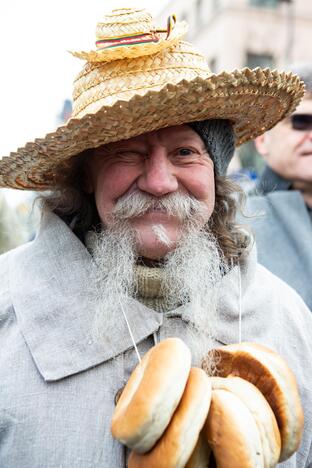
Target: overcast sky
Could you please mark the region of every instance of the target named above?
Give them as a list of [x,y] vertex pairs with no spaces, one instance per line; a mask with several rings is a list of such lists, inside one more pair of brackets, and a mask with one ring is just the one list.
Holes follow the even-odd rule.
[[169,3],[168,0],[109,0],[0,0],[0,51],[1,59],[0,88],[0,126],[1,130],[0,147],[0,156],[4,156],[35,137],[42,137],[48,132],[54,130],[58,124],[57,117],[61,110],[64,99],[71,98],[73,80],[84,62],[70,55],[67,50],[74,49],[78,50],[94,48],[96,22],[107,12],[113,8],[128,6],[139,6],[147,8],[152,14],[156,14],[164,5]]

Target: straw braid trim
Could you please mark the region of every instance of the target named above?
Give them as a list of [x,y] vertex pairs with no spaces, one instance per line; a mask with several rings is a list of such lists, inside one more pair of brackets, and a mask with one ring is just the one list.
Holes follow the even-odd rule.
[[86,63],[75,79],[74,86],[79,80],[79,79],[89,74],[91,71],[96,70],[103,69],[103,73],[107,75],[110,73],[114,73],[117,69],[119,74],[123,70],[127,73],[129,69],[134,69],[138,67],[138,63],[140,69],[144,68],[151,69],[155,61],[163,61],[168,64],[172,59],[175,63],[180,55],[180,60],[184,63],[189,63],[193,68],[197,67],[191,64],[200,64],[199,68],[205,67],[209,71],[206,59],[202,54],[193,49],[189,43],[180,41],[178,44],[172,44],[165,54],[162,51],[156,54],[140,57],[136,60],[132,58],[119,60],[105,64],[100,62],[94,62]]
[[104,38],[108,38],[112,36],[117,36],[130,34],[139,32],[150,33],[152,28],[151,25],[152,17],[147,14],[139,18],[137,17],[130,21],[125,22],[121,20],[110,23],[98,23],[96,27],[96,39]]
[[[170,63],[170,67],[165,65],[155,67],[147,74],[145,69],[140,69],[131,71],[121,77],[118,70],[108,76],[95,73],[90,74],[86,79],[78,82],[73,95],[74,100],[76,100],[89,90],[99,85],[105,84],[105,87],[112,80],[113,84],[112,88],[116,90],[123,89],[130,79],[133,80],[137,78],[138,82],[142,82],[142,77],[145,81],[156,80],[155,83],[160,79],[164,80],[164,77],[169,78],[169,74],[173,72],[179,75],[179,80],[181,80],[181,76],[185,76],[183,72],[183,75],[179,74],[182,69],[185,73],[189,72],[193,74],[197,72],[206,77],[211,76],[211,74],[206,67],[201,68],[199,67],[194,68],[180,64],[175,65]],[[118,86],[114,80],[118,77],[119,79]],[[167,73],[161,74],[162,70]]]
[[[250,105],[254,107],[254,111],[260,112],[263,116],[265,112],[265,106],[260,104],[261,103],[256,104],[254,99],[259,97],[258,89],[254,89],[250,87],[245,89],[244,94],[238,90],[236,90],[229,92],[223,92],[218,90],[211,95],[212,99],[216,100],[219,99],[218,103],[213,102],[209,102],[210,111],[216,111],[213,115],[214,117],[217,113],[220,118],[224,118],[235,119],[237,112],[237,103],[235,99],[234,102],[233,110],[231,113],[231,103],[229,102],[223,111],[218,109],[224,100],[224,98],[232,99],[236,97],[240,97],[244,96],[246,101],[248,97],[252,99]],[[238,127],[236,130],[240,139],[244,139],[244,136],[249,134],[253,125],[251,120],[244,120],[241,125],[242,128]],[[85,110],[89,113],[94,113],[98,112],[100,108],[108,104],[106,98],[99,98],[101,99],[89,104]],[[260,95],[261,99],[270,98],[276,98],[277,93],[269,90],[269,91]],[[122,94],[122,98],[126,100],[132,97],[128,91]],[[136,90],[136,95],[141,95],[142,97],[145,93],[143,88]],[[255,120],[255,126],[259,124],[258,120]],[[158,86],[155,90],[159,90]],[[203,112],[207,113],[207,109]],[[178,100],[176,105],[179,105]],[[211,116],[207,118],[213,118]],[[273,125],[274,120],[272,120]],[[286,107],[286,105],[282,107]]]
[[107,13],[104,18],[106,19],[105,23],[109,24],[113,24],[119,21],[125,23],[133,21],[133,18],[138,19],[149,21],[152,21],[152,15],[148,11],[143,8],[117,8],[113,9],[111,13]]
[[[136,94],[145,94],[147,89],[160,89],[168,83],[175,84],[181,81],[181,72],[183,69],[183,79],[191,80],[199,76],[203,78],[207,78],[207,70],[192,69],[181,67],[177,67],[173,70],[164,67],[153,71],[147,76],[143,71],[141,74],[133,72],[133,74],[128,74],[118,88],[114,79],[104,81],[94,85],[84,92],[80,97],[76,99],[73,117],[79,117],[82,112],[86,114],[85,110],[94,103],[101,99],[101,105],[112,105],[118,99],[125,99],[130,98]],[[161,69],[166,71],[166,77],[158,73]]]
[[[131,95],[132,90],[139,92],[140,89],[145,90],[145,89],[158,86],[162,84],[165,76],[167,82],[176,83],[182,79],[181,73],[175,73],[175,69],[166,69],[166,74],[159,74],[152,72],[133,75],[129,73],[120,80],[117,87],[113,74],[109,80],[103,80],[104,86],[99,79],[91,79],[90,83],[83,83],[86,90],[78,88],[81,94],[73,94],[76,99],[74,106],[74,116],[77,116],[91,104],[107,96],[107,102],[101,102],[102,105],[112,105],[116,99],[115,96],[120,92],[120,98]],[[274,83],[272,76],[273,72],[268,69],[264,70],[258,69],[252,71],[248,69],[244,69],[245,73],[242,75],[238,70],[233,72],[233,74],[224,73],[217,76],[213,74],[210,78],[209,89],[215,89],[214,82],[220,87],[230,84],[237,87],[243,84],[251,83],[256,83],[262,86],[270,86],[270,83]],[[208,77],[207,68],[205,69],[194,69],[192,70],[184,69],[183,78],[192,79],[197,72],[204,77]],[[282,77],[276,72],[275,87],[276,81],[282,88],[290,84],[286,81],[290,79],[290,74],[283,76],[284,80],[282,82]],[[235,76],[235,72],[239,72],[239,78]],[[179,72],[183,67],[176,67]],[[251,91],[244,88],[244,93]],[[225,79],[219,81],[220,76]],[[115,72],[118,77],[117,67]],[[126,93],[123,89],[127,89]],[[109,82],[112,78],[112,83]]]
[[[149,59],[143,61],[130,61],[129,67],[114,62],[108,66],[101,68],[93,68],[88,67],[89,73],[79,77],[75,80],[73,96],[74,101],[74,116],[85,106],[78,106],[79,99],[88,101],[88,95],[87,91],[100,85],[105,89],[107,94],[113,93],[114,94],[123,88],[127,89],[138,88],[141,82],[144,88],[147,82],[153,85],[166,78],[169,82],[175,83],[184,78],[193,77],[197,72],[202,76],[208,77],[211,73],[208,68],[205,60],[199,60],[195,54],[178,54],[174,52],[170,55],[170,60],[163,60],[163,54],[157,54],[153,60]],[[195,57],[196,60],[185,60],[192,59]]]
[[[73,119],[65,126],[58,128],[56,132],[49,134],[43,139],[36,140],[0,162],[0,185],[18,188],[30,188],[37,189],[48,188],[55,183],[52,169],[60,164],[65,167],[70,164],[69,157],[86,149],[110,142],[128,138],[149,131],[167,126],[181,124],[187,121],[202,120],[208,118],[228,118],[234,122],[234,129],[238,144],[255,137],[272,126],[294,110],[303,94],[303,86],[298,78],[286,73],[281,74],[279,79],[277,72],[272,72],[271,77],[267,76],[267,85],[265,89],[258,88],[257,71],[245,70],[243,76],[237,71],[231,75],[224,73],[219,76],[219,82],[228,78],[227,88],[218,87],[216,82],[213,90],[210,94],[213,79],[205,80],[198,78],[190,82],[183,80],[178,86],[168,85],[158,92],[149,91],[144,97],[134,96],[130,102],[117,101],[112,108],[101,109],[96,115],[87,115],[80,120]],[[247,81],[248,88],[232,88],[228,83],[232,80],[236,87],[238,82]],[[178,101],[179,105],[172,105]],[[273,83],[276,78],[277,84]]]
[[[89,82],[81,84],[74,96],[75,101],[74,106],[73,117],[75,117],[91,102],[96,101],[97,97],[114,96],[120,92],[123,93],[125,89],[130,92],[134,89],[145,89],[151,87],[157,86],[161,83],[165,82],[174,84],[184,79],[192,80],[197,75],[203,78],[210,77],[206,69],[192,68],[180,66],[172,67],[159,67],[147,74],[142,70],[134,71],[126,75],[116,83],[115,77],[119,75],[117,74],[101,81],[101,77],[96,77]],[[166,73],[158,73],[163,70]],[[108,102],[114,102],[110,98]]]
[[[246,92],[250,93],[255,95],[255,96],[259,94],[259,91],[256,89],[250,89],[250,87],[247,91],[246,87],[244,90],[235,90],[235,95],[245,95]],[[220,90],[216,90],[219,92],[213,94],[208,98],[213,98],[217,97],[222,98],[226,97],[226,93],[220,93]],[[59,132],[63,133],[66,133],[66,127],[60,127],[58,130],[58,134]],[[52,139],[55,138],[55,133],[50,133],[52,134],[47,135],[46,140],[48,140],[50,136]],[[275,95],[277,90],[273,90],[271,94],[273,96]],[[36,142],[40,143],[45,140],[37,139]],[[127,104],[121,102],[119,107],[123,107],[123,104]],[[292,107],[294,107],[298,103],[296,102],[295,101]],[[210,82],[207,87],[211,89]],[[33,145],[33,143],[29,143],[29,145]],[[85,116],[90,118],[92,116]],[[300,97],[296,100],[299,101]],[[235,111],[237,112],[237,110],[235,107]],[[291,109],[288,111],[291,112]],[[76,119],[75,122],[77,122]],[[228,92],[227,95],[228,97]]]
[[[225,111],[224,113],[223,111],[223,114],[224,117],[228,117],[229,115],[229,113]],[[217,102],[215,106],[214,106],[215,108],[219,108],[220,104],[220,103]],[[258,106],[262,109],[263,109],[263,106]],[[185,116],[183,111],[184,118],[185,120]],[[235,109],[233,115],[233,117],[235,113]],[[119,106],[122,107],[122,105]],[[220,116],[221,118],[222,116],[222,115]],[[222,98],[221,95],[220,97]],[[248,120],[247,122],[249,122]]]

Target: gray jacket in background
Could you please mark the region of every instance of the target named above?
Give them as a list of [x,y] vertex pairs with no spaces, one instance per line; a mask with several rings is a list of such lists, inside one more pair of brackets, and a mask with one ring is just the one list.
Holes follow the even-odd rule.
[[[46,213],[38,235],[34,241],[0,257],[0,464],[0,468],[124,468],[126,464],[126,449],[111,437],[110,428],[115,396],[119,389],[124,386],[137,363],[136,355],[121,311],[117,314],[115,325],[107,328],[102,343],[94,342],[91,331],[94,314],[86,289],[93,263],[87,249],[63,222],[52,213]],[[217,312],[218,317],[215,346],[237,342],[239,334],[239,283],[242,288],[242,340],[261,343],[275,350],[283,356],[296,375],[305,414],[305,427],[301,448],[290,459],[279,466],[286,468],[307,468],[312,466],[312,346],[311,342],[312,316],[299,296],[282,281],[256,263],[256,253],[254,248],[241,263],[240,269],[236,266],[223,278]],[[164,339],[163,322],[167,323],[174,336],[179,336],[188,344],[187,327],[192,318],[186,305],[163,315],[133,300],[129,300],[127,315],[141,355],[158,341]]]
[[291,183],[281,178],[267,167],[257,187],[257,192],[248,197],[245,213],[253,217],[240,219],[241,222],[250,226],[255,236],[259,262],[294,288],[301,296],[312,311],[312,221],[311,212],[306,205],[300,192],[289,189]]

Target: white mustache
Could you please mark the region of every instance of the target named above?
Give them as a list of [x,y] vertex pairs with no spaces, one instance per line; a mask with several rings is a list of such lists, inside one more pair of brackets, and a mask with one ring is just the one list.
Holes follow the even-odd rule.
[[159,198],[140,191],[136,191],[131,193],[128,193],[118,199],[112,213],[115,219],[123,220],[128,219],[142,215],[149,211],[161,211],[165,212],[170,216],[175,216],[182,221],[189,219],[195,215],[200,216],[204,216],[205,205],[194,197],[190,195],[177,192]]

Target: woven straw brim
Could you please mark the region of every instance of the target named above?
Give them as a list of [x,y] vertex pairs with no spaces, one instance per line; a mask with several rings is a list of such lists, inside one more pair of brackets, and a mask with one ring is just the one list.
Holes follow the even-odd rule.
[[186,22],[178,22],[175,26],[170,35],[169,38],[166,38],[166,33],[162,33],[163,38],[160,38],[159,42],[144,43],[135,45],[119,46],[109,49],[105,49],[86,51],[69,51],[72,55],[78,58],[83,59],[89,62],[106,62],[123,59],[155,54],[174,45],[180,41],[182,37],[186,34],[188,27]]
[[48,189],[56,185],[55,174],[56,168],[64,167],[64,171],[70,164],[69,159],[87,149],[139,135],[143,133],[166,127],[194,121],[214,118],[231,120],[233,123],[237,146],[254,138],[272,127],[295,109],[304,93],[304,86],[297,76],[290,73],[280,73],[266,69],[244,70],[228,73],[224,72],[205,78],[198,77],[191,80],[183,80],[176,84],[166,84],[158,90],[149,90],[143,94],[136,94],[129,100],[119,100],[112,105],[103,105],[99,99],[91,113],[79,118],[72,118],[68,123],[42,139],[37,139],[0,160],[0,186],[36,190]]

